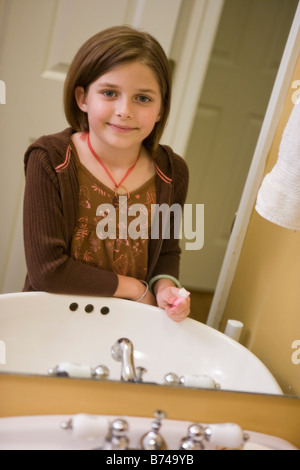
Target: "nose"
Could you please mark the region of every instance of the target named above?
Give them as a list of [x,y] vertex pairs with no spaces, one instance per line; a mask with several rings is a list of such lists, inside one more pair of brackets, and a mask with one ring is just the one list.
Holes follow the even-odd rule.
[[128,119],[132,117],[132,111],[130,101],[127,97],[124,97],[119,99],[117,107],[116,112],[119,117],[123,119]]

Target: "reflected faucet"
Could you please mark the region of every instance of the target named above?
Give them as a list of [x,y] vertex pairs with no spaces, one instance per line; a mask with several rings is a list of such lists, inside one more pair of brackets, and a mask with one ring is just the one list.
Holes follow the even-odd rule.
[[134,348],[132,343],[129,339],[125,338],[121,338],[115,342],[111,349],[112,358],[121,363],[121,380],[127,382],[142,382],[142,374],[147,370],[139,366],[136,370],[134,364]]

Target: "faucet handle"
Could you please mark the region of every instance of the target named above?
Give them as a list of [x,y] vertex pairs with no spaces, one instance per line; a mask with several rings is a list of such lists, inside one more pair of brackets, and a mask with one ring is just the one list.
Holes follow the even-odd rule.
[[152,424],[157,423],[158,426],[159,424],[159,426],[158,430],[159,429],[161,425],[161,420],[165,418],[166,418],[166,413],[164,411],[160,410],[156,410],[154,413],[154,417],[156,418],[156,421],[152,422],[154,423]]
[[99,378],[103,379],[107,378],[109,374],[109,370],[105,365],[101,365],[94,368],[88,365],[69,362],[65,361],[60,363],[53,368],[48,369],[48,375],[55,376],[77,378],[95,378],[99,379]]
[[199,424],[194,424],[190,425],[188,429],[188,436],[182,439],[180,443],[179,449],[182,450],[186,450],[190,451],[197,450],[203,450],[204,446],[202,442],[204,440],[205,436],[205,429]]
[[108,434],[106,438],[104,446],[103,445],[102,450],[128,450],[129,445],[128,430],[129,429],[128,424],[124,419],[118,418],[111,423]]
[[180,385],[180,379],[177,374],[176,374],[172,372],[168,372],[164,377],[164,381],[166,385]]
[[106,418],[102,416],[92,415],[87,414],[83,413],[79,413],[74,415],[69,419],[65,421],[60,424],[61,429],[65,430],[71,433],[72,437],[75,439],[86,439],[84,440],[99,439],[104,440],[104,436],[107,434],[108,423]]
[[99,365],[93,369],[92,370],[92,376],[93,378],[102,379],[106,379],[109,375],[109,370],[107,366],[103,365]]
[[211,424],[206,427],[204,431],[205,440],[211,444],[219,448],[235,449],[243,447],[249,436],[244,432],[238,424],[232,423],[220,423],[218,424]]
[[142,436],[140,441],[141,449],[144,450],[166,450],[167,446],[166,442],[162,436],[159,432],[161,425],[161,420],[165,418],[166,414],[160,410],[154,412],[155,420],[152,424],[152,429],[147,433]]
[[191,387],[197,388],[201,388],[220,389],[220,385],[215,382],[210,376],[204,374],[200,375],[187,375],[179,377],[176,373],[171,372],[164,375],[164,383],[168,385],[175,386],[175,385]]
[[147,369],[143,367],[139,366],[137,367],[136,368],[136,382],[142,382],[143,380],[143,376],[147,371]]

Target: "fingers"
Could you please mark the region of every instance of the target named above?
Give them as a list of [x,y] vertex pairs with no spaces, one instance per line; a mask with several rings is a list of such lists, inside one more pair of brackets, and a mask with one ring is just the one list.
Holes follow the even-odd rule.
[[177,306],[176,304],[180,296],[178,294],[180,290],[178,287],[169,286],[163,289],[158,292],[156,297],[158,306],[159,307],[165,310],[169,318],[176,322],[180,322],[184,320],[188,316],[190,312],[190,297],[183,298]]
[[176,322],[180,322],[182,321],[189,315],[190,311],[190,299],[188,298],[183,301],[178,307],[171,306],[167,306],[166,305],[165,310],[169,318]]

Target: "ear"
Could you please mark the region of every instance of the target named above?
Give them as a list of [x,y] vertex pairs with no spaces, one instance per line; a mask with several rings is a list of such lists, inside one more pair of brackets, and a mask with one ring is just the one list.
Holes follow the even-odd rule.
[[155,122],[156,122],[156,123],[160,121],[164,114],[164,106],[162,102],[160,108],[159,113]]
[[86,95],[83,87],[81,86],[77,86],[75,89],[75,98],[78,106],[83,112],[87,112]]

